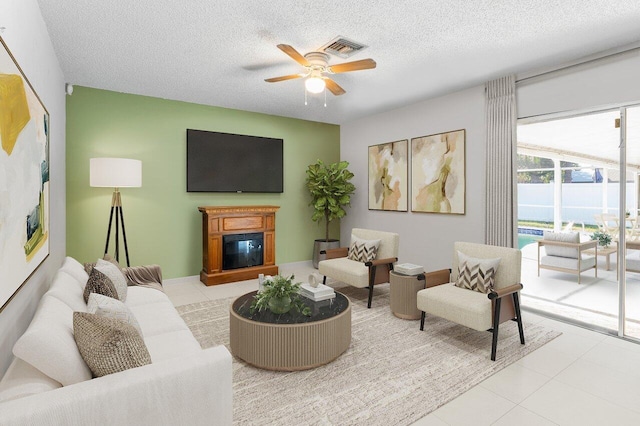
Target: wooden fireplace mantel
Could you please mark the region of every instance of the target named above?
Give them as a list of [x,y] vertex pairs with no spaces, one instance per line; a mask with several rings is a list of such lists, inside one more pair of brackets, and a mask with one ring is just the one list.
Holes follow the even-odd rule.
[[[275,263],[275,214],[280,206],[206,206],[197,208],[202,214],[203,269],[200,274],[201,281],[208,286],[256,278],[259,274],[272,275],[278,274],[278,267]],[[222,239],[223,235],[238,234],[243,233],[263,233],[263,265],[229,270],[223,270],[223,254]]]

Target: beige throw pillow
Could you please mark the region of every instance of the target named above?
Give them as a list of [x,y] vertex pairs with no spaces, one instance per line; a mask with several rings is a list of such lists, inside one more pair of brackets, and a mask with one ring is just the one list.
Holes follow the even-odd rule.
[[95,377],[99,377],[152,363],[151,358],[142,337],[132,325],[120,320],[81,312],[73,312],[73,319],[74,337],[80,353],[85,362]]
[[116,299],[118,299],[118,294],[116,288],[107,276],[96,268],[93,268],[90,275],[84,290],[83,296],[86,303],[91,293],[96,293]]
[[125,322],[131,325],[142,335],[142,331],[137,320],[129,308],[124,303],[119,300],[96,293],[90,293],[87,305],[87,311],[92,314],[117,319]]
[[117,291],[118,299],[123,302],[127,301],[126,300],[128,287],[127,284],[126,279],[119,267],[108,261],[99,258],[94,269],[96,269],[101,272],[109,278]]
[[500,258],[490,259],[482,259],[470,257],[459,251],[458,252],[458,277],[455,284],[458,287],[476,291],[483,293],[488,293],[493,290],[495,279],[495,275],[501,260]]
[[374,240],[367,240],[358,238],[352,234],[350,246],[348,252],[348,259],[360,262],[368,262],[374,260],[376,257],[379,246],[381,241],[380,239]]

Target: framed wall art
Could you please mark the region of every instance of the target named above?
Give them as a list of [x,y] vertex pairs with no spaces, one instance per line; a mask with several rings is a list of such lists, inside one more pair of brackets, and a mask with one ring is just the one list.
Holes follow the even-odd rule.
[[9,50],[3,39],[0,38],[0,237],[0,310],[4,308],[14,295],[49,254],[49,114]]
[[465,158],[465,129],[411,139],[412,190],[411,197],[411,210],[417,212],[459,214],[465,214],[466,169]]
[[408,139],[399,141],[369,146],[368,151],[368,178],[369,196],[368,206],[370,210],[403,211],[408,211]]

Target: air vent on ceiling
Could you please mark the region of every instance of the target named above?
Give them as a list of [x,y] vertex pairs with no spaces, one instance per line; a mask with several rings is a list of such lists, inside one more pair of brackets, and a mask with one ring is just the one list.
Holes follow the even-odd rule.
[[338,36],[331,41],[323,46],[320,50],[327,53],[343,58],[348,58],[352,56],[362,50],[366,48],[367,46],[341,36]]

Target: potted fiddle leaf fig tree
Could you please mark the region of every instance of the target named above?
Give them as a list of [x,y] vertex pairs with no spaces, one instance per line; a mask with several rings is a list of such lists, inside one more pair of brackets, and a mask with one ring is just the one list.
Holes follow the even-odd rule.
[[346,216],[346,211],[344,207],[350,205],[351,195],[355,192],[355,187],[350,181],[355,175],[348,170],[349,162],[341,161],[331,164],[325,164],[321,159],[314,164],[309,165],[307,170],[306,185],[311,195],[311,200],[310,204],[313,208],[312,220],[318,222],[324,220],[325,224],[325,239],[315,239],[313,258],[313,267],[318,268],[318,263],[321,259],[320,251],[330,248],[337,248],[340,244],[339,240],[329,239],[329,226],[332,221]]

